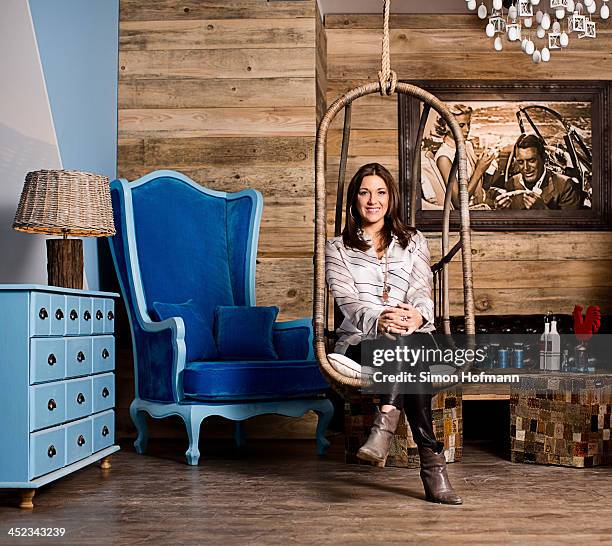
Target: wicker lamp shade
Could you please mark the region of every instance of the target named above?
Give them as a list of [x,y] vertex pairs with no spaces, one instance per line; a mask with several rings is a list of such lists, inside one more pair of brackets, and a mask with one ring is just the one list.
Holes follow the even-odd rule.
[[108,177],[85,172],[68,170],[40,170],[27,173],[25,182],[13,225],[14,230],[27,232],[82,237],[92,237],[113,236],[115,232]]

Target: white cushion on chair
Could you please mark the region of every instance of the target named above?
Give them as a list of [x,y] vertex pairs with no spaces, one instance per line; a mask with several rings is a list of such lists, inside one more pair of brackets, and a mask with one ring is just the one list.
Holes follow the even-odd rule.
[[[344,355],[339,353],[329,353],[327,357],[333,369],[343,376],[354,379],[371,379],[375,370],[371,367],[364,366]],[[444,364],[439,364],[428,367],[431,374],[451,375],[460,373],[458,368],[452,365]]]
[[327,356],[330,363],[333,369],[342,375],[354,379],[371,378],[373,371],[371,367],[363,367],[362,365],[342,354],[336,353],[329,353]]

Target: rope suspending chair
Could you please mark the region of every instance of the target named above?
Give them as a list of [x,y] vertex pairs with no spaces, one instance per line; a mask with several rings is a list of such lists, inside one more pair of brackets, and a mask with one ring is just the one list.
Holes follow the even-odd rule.
[[365,84],[352,89],[336,100],[329,108],[323,117],[318,128],[315,153],[315,250],[314,262],[315,272],[314,299],[314,346],[316,357],[322,370],[337,390],[362,387],[368,380],[343,375],[332,366],[327,355],[327,335],[332,329],[328,329],[328,296],[325,278],[325,247],[327,236],[326,223],[326,186],[325,157],[327,136],[330,125],[340,111],[344,109],[344,124],[335,216],[335,236],[341,233],[342,207],[350,131],[350,124],[352,103],[360,97],[378,93],[382,95],[404,94],[420,100],[423,105],[416,141],[413,148],[412,179],[410,198],[410,226],[415,227],[416,215],[417,183],[420,179],[420,148],[426,121],[432,108],[447,122],[456,144],[456,154],[449,180],[458,179],[460,208],[460,239],[451,249],[449,239],[452,184],[447,184],[443,213],[441,245],[441,259],[432,266],[434,281],[434,300],[437,326],[446,334],[450,334],[450,316],[448,266],[453,257],[461,250],[463,283],[465,334],[475,334],[474,304],[472,274],[469,205],[466,146],[460,126],[444,103],[425,90],[410,84],[397,81],[397,76],[390,66],[389,39],[389,22],[390,0],[384,0],[381,69],[378,75],[378,81]]

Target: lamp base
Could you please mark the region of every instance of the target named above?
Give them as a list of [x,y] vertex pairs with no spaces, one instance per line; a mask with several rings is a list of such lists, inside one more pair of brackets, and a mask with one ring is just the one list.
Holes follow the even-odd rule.
[[79,289],[83,289],[83,269],[84,265],[83,254],[83,243],[81,239],[47,239],[46,243],[47,249],[47,262],[48,284],[51,286]]

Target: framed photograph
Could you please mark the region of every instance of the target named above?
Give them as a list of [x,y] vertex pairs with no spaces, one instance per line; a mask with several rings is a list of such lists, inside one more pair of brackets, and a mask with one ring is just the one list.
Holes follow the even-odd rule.
[[[612,228],[611,152],[609,139],[610,105],[610,82],[588,81],[553,82],[441,81],[415,82],[445,102],[462,127],[467,149],[471,226],[478,230],[607,230]],[[432,108],[424,117],[422,102],[399,94],[400,142],[400,185],[407,219],[411,184],[417,184],[417,225],[424,230],[439,230],[442,222],[442,210],[449,179],[453,182],[451,194],[451,227],[458,228],[459,222],[457,183],[454,169],[455,145],[448,126]],[[416,141],[422,123],[423,138],[417,150]]]

